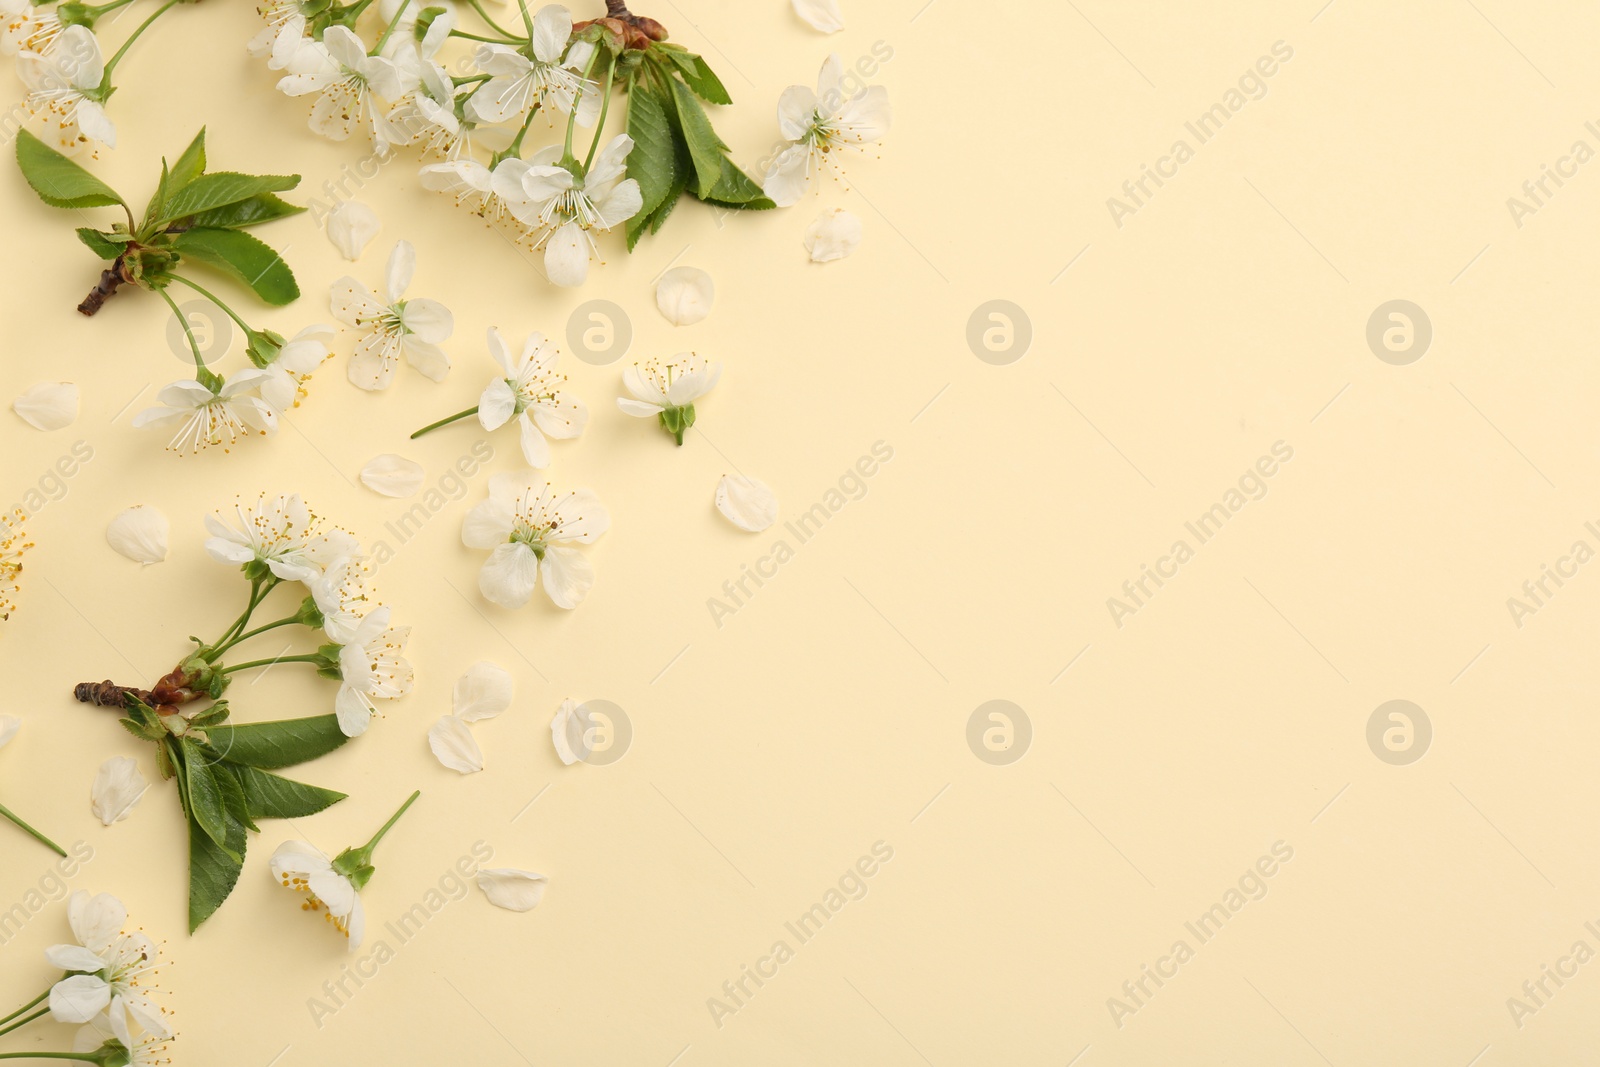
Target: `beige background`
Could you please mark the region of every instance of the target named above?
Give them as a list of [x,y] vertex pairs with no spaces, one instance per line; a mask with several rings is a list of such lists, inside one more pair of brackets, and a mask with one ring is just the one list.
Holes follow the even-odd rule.
[[[1565,1064],[1595,1046],[1600,964],[1587,964],[1519,1028],[1506,1004],[1600,920],[1591,650],[1600,579],[1586,566],[1519,629],[1505,603],[1600,519],[1591,341],[1600,163],[1589,163],[1519,229],[1505,203],[1600,119],[1591,6],[1464,0],[1157,5],[846,1],[849,29],[824,40],[775,1],[667,0],[653,13],[718,69],[737,101],[716,122],[747,166],[769,151],[776,96],[836,49],[849,63],[884,41],[896,126],[880,157],[852,160],[853,190],[831,186],[791,210],[724,220],[688,204],[632,258],[615,242],[583,291],[554,291],[516,249],[417,187],[409,156],[360,190],[385,227],[354,272],[375,284],[396,237],[418,246],[415,288],[456,310],[455,371],[439,386],[404,371],[387,394],[361,394],[331,361],[277,439],[181,460],[128,422],[183,365],[165,345],[166,310],[147,293],[121,295],[93,322],[73,313],[97,270],[68,227],[1,167],[9,224],[0,396],[58,377],[82,385],[82,418],[51,435],[2,418],[5,499],[18,499],[79,439],[95,456],[34,520],[21,609],[3,635],[8,701],[27,725],[0,758],[0,796],[57,836],[95,849],[71,886],[117,892],[171,957],[160,978],[182,1025],[177,1062],[299,1065],[346,1061],[641,1064]],[[104,830],[88,813],[88,782],[105,757],[142,751],[110,719],[67,698],[78,679],[150,680],[232,616],[243,585],[202,554],[201,515],[241,494],[293,489],[370,541],[407,509],[353,482],[368,458],[395,450],[425,463],[431,484],[484,433],[470,424],[407,443],[410,429],[472,403],[491,373],[482,330],[563,332],[573,308],[603,296],[632,314],[635,358],[693,348],[728,365],[684,448],[612,408],[619,368],[568,365],[595,418],[581,442],[555,445],[554,481],[599,492],[615,526],[591,551],[600,583],[577,612],[485,605],[458,523],[488,481],[482,473],[382,570],[382,594],[413,632],[419,687],[358,743],[298,772],[352,798],[301,825],[267,824],[233,898],[196,938],[185,937],[183,828],[170,784],[157,783],[129,821]],[[242,45],[258,24],[247,3],[214,1],[160,23],[124,64],[112,111],[124,142],[97,170],[143,198],[158,159],[207,123],[215,166],[302,172],[308,198],[362,151],[317,140]],[[320,1028],[308,1003],[352,961],[265,874],[266,854],[296,832],[331,851],[365,837],[412,787],[425,796],[380,851],[366,907],[394,957]],[[776,539],[732,530],[710,506],[715,479],[736,467],[773,485],[792,520],[880,440],[895,458],[736,615],[715,626],[705,602]],[[476,729],[490,768],[465,780],[435,764],[424,741],[458,674],[485,657],[517,676],[515,711]],[[1281,439],[1294,458],[1120,630],[1105,605]],[[503,864],[548,873],[546,900],[525,916],[492,909],[477,891],[444,906],[403,946],[385,931],[481,840]],[[1281,40],[1294,57],[1120,229],[1105,204]],[[559,765],[546,723],[564,697],[618,702],[636,730],[631,752],[610,767]],[[271,228],[309,295],[266,320],[287,331],[326,318],[325,286],[347,268],[305,215]],[[104,522],[130,503],[157,504],[173,521],[172,558],[142,571],[105,547]],[[673,329],[654,311],[651,280],[671,261],[707,268],[718,282],[717,310],[701,325]],[[1014,301],[1032,321],[1032,348],[1007,367],[982,363],[966,345],[967,318],[989,299]],[[1420,362],[1391,367],[1367,349],[1368,315],[1397,297],[1425,308],[1435,339]],[[53,904],[1,947],[3,999],[21,1002],[49,979],[38,950],[64,936],[63,908]],[[1032,719],[1032,748],[1009,767],[981,763],[964,740],[974,707],[1014,700]],[[1368,715],[1395,697],[1421,705],[1435,734],[1423,759],[1394,767],[1367,748]],[[283,668],[235,699],[242,715],[299,715],[327,707],[332,686]],[[880,840],[894,855],[808,945],[784,930]],[[1294,854],[1209,944],[1185,931],[1279,840]],[[831,205],[860,214],[867,238],[853,259],[819,268],[804,261],[801,232]],[[1106,1002],[1183,937],[1195,956],[1119,1028]],[[782,938],[796,956],[718,1028],[706,1003]],[[18,902],[50,867],[44,850],[0,836],[0,903]],[[513,435],[499,434],[490,470],[520,468]]]

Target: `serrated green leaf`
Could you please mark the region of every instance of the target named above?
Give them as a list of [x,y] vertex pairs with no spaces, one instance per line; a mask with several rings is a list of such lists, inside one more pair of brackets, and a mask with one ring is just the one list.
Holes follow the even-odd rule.
[[114,260],[121,255],[126,246],[127,236],[104,232],[88,227],[81,227],[75,231],[81,242],[102,259]]
[[185,259],[192,259],[223,270],[243,282],[268,304],[281,307],[298,298],[300,291],[292,273],[279,254],[269,246],[250,235],[238,230],[214,228],[196,228],[182,232],[174,238],[172,246]]
[[719,138],[695,95],[683,82],[669,77],[680,133],[694,167],[695,180],[689,184],[695,196],[705,198],[721,176],[723,154],[728,148]]
[[118,720],[130,734],[142,740],[155,742],[161,741],[166,733],[158,728],[149,727],[131,718],[122,718]]
[[349,740],[339,728],[336,716],[328,714],[304,718],[219,726],[208,731],[209,742],[229,763],[265,770],[277,770],[315,759],[339,747]]
[[78,209],[102,206],[125,205],[121,197],[107,185],[85,169],[26,130],[17,132],[16,153],[18,164],[27,182],[44,202],[54,207]]
[[193,140],[170,169],[169,193],[175,192],[191,183],[205,172],[206,163],[205,138],[207,132],[203,126]]
[[728,158],[724,155],[721,175],[709,194],[702,198],[707,202],[735,209],[752,210],[766,210],[777,206],[764,193],[761,187]]
[[174,192],[157,220],[163,225],[202,212],[226,206],[268,192],[278,192],[294,188],[300,181],[299,175],[249,175],[232,172],[219,172],[199,176],[182,188]]
[[[189,930],[191,934],[216,911],[230,894],[238,881],[247,847],[244,816],[229,815],[225,845],[219,845],[191,819],[189,832],[190,846]],[[230,774],[224,778],[231,784],[230,795],[243,811],[242,791]]]
[[703,57],[679,48],[659,48],[655,49],[668,58],[680,73],[684,81],[699,96],[711,103],[726,105],[732,102],[724,84],[705,62]]
[[232,764],[231,768],[243,790],[247,812],[251,818],[298,818],[319,812],[345,798],[346,794],[292,780],[242,764]]
[[304,212],[304,207],[288,203],[272,193],[263,193],[229,205],[195,214],[188,222],[191,227],[218,228],[242,228],[256,225]]
[[184,791],[191,820],[205,832],[208,837],[226,852],[233,853],[227,846],[228,815],[223,786],[215,769],[213,756],[187,737],[180,741],[182,761],[182,775],[185,785]]

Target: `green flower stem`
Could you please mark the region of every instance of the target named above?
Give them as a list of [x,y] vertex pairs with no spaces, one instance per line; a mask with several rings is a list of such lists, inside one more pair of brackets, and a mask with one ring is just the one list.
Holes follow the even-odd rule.
[[420,796],[420,790],[413,793],[378,831],[366,845],[358,851],[365,855],[369,855],[381,840],[400,818]]
[[471,76],[453,76],[451,80],[454,86],[459,87],[470,84],[481,83],[492,79],[493,75],[485,73]]
[[410,435],[410,439],[416,439],[431,431],[478,413],[479,408],[476,406],[429,424]]
[[224,380],[207,368],[198,344],[188,320],[171,296],[163,289],[156,289],[160,296],[166,301],[179,322],[191,348],[196,366],[196,380],[213,392],[218,392]]
[[520,158],[523,140],[531,127],[535,118],[541,112],[541,105],[536,102],[512,142],[502,151],[495,154],[491,164],[491,170],[498,165],[503,159]]
[[[572,144],[579,108],[585,87],[599,57],[599,50],[597,46],[582,74],[580,85],[574,95],[566,131],[562,161],[563,165],[575,160],[572,154]],[[526,9],[524,4],[524,14]]]
[[32,1001],[6,1016],[0,1019],[0,1024],[7,1023],[31,1009],[35,1007],[47,999],[50,993],[50,989],[48,988]]
[[246,640],[276,628],[301,622],[298,612],[297,614],[262,625],[240,634],[230,639],[224,644],[214,649],[215,653],[219,655],[236,645]]
[[108,92],[111,82],[111,76],[115,67],[135,41],[141,36],[144,31],[160,17],[183,0],[168,0],[141,24],[104,65],[101,89]]
[[271,590],[283,580],[269,573],[266,578],[253,580],[250,597],[245,610],[213,644],[207,647],[207,651],[204,657],[207,662],[214,662],[220,653],[219,649],[231,641],[248,623],[253,613]]
[[[602,101],[601,110],[596,122],[594,136],[584,164],[585,174],[589,170],[601,139],[611,99],[616,62],[616,55],[608,51],[609,58],[606,76],[602,91]],[[576,111],[576,98],[574,104],[574,114]]]
[[231,307],[213,293],[187,278],[176,274],[169,274],[171,279],[182,283],[210,301],[222,310],[238,325],[245,331],[247,336],[255,332]]
[[524,22],[528,40],[530,44],[535,34],[534,25],[534,21],[528,7],[527,0],[518,0],[518,4],[521,16]]
[[[450,31],[449,36],[487,43],[521,45],[526,43],[524,39],[513,37],[491,37],[454,29]],[[485,76],[485,80],[493,76]]]
[[0,815],[7,819],[24,831],[62,857],[66,857],[67,853],[64,849],[20,818],[3,805],[0,805]]
[[381,54],[382,49],[392,35],[409,4],[402,2],[377,42],[369,53],[369,56],[377,56]]
[[9,1053],[0,1053],[0,1059],[57,1059],[99,1063],[103,1062],[100,1054],[95,1054],[64,1052],[11,1052]]
[[468,0],[468,4],[472,7],[490,28],[512,40],[521,40],[496,22],[486,11],[479,0]]
[[321,664],[323,660],[318,654],[305,654],[290,656],[282,656],[245,662],[237,665],[223,667],[219,673],[225,675],[252,668],[270,666],[276,664],[298,662]]
[[28,1015],[9,1025],[0,1028],[0,1035],[4,1035],[20,1028],[28,1023],[49,1015],[51,1010],[47,1007]]

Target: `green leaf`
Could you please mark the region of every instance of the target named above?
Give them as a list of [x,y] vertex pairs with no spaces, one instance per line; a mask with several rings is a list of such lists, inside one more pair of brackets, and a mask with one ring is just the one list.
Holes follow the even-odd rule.
[[303,718],[214,727],[208,731],[209,742],[228,762],[257,769],[276,770],[313,760],[339,747],[349,740],[340,729],[335,714]]
[[708,202],[735,209],[762,210],[774,208],[775,203],[766,197],[761,187],[724,155],[721,175],[707,196],[702,198]]
[[197,135],[170,169],[169,193],[178,191],[197,179],[204,173],[206,165],[205,137],[207,132],[203,126]]
[[674,180],[672,186],[660,205],[648,220],[648,230],[652,235],[660,231],[661,227],[683,197],[694,174],[694,169],[688,155],[688,148],[680,142],[676,146],[676,158]]
[[228,815],[223,786],[214,767],[214,755],[186,736],[180,741],[182,752],[182,769],[190,818],[214,843],[231,853],[235,850],[227,849]]
[[221,228],[239,228],[252,226],[300,213],[306,210],[303,206],[290,204],[271,193],[262,193],[229,205],[195,214],[189,221],[190,227]]
[[246,825],[248,820],[242,788],[232,774],[221,774],[216,777],[224,791],[224,801],[227,814],[225,841],[220,845],[191,819],[190,826],[190,865],[189,930],[191,934],[216,911],[234,888],[240,875],[247,846]]
[[666,56],[679,71],[684,81],[698,95],[709,102],[724,105],[731,104],[731,99],[723,83],[704,61],[703,57],[679,48],[662,48],[658,45],[655,50]]
[[276,192],[294,188],[300,181],[299,175],[281,176],[270,175],[262,176],[248,175],[232,172],[219,172],[199,176],[181,189],[175,191],[161,213],[159,220],[163,224],[205,211],[229,205],[268,192]]
[[239,230],[213,228],[197,228],[185,231],[175,237],[172,247],[185,258],[191,258],[229,273],[242,281],[267,303],[274,306],[282,306],[298,298],[300,291],[292,273],[279,254],[266,244]]
[[166,732],[158,727],[147,726],[132,718],[119,718],[119,722],[134,736],[142,740],[156,742],[163,740]]
[[675,126],[676,114],[670,101],[654,88],[636,80],[629,94],[627,133],[635,141],[627,161],[627,175],[638,182],[642,200],[641,209],[628,221],[627,232],[630,250],[644,231],[650,217],[667,198],[677,179],[678,144]]
[[721,176],[723,153],[728,149],[715,132],[701,105],[689,88],[678,79],[669,79],[683,140],[688,149],[696,177],[691,187],[698,198],[706,198]]
[[346,794],[295,781],[244,765],[232,765],[243,792],[247,811],[251,818],[298,818],[319,812],[345,798]]
[[17,132],[16,153],[19,166],[27,182],[45,203],[55,207],[77,209],[102,206],[125,205],[121,197],[106,184],[79,165],[47,145],[25,129]]
[[81,241],[99,257],[106,260],[114,260],[124,252],[128,239],[126,235],[100,231],[87,227],[81,227],[76,230],[77,235]]

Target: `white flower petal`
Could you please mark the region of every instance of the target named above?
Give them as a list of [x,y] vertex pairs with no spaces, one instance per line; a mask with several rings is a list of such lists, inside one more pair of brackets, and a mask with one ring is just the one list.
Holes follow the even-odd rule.
[[447,768],[463,774],[477,773],[485,768],[482,753],[466,722],[451,714],[440,718],[430,730],[428,736],[430,748],[440,763]]
[[358,260],[363,250],[380,233],[381,225],[375,210],[356,200],[345,200],[338,204],[328,216],[326,227],[327,236],[345,259],[353,262]]
[[495,547],[480,569],[479,581],[480,591],[485,598],[503,607],[517,608],[526,604],[534,592],[539,571],[539,562],[530,546],[520,542],[506,542]]
[[123,756],[109,759],[99,767],[91,789],[91,811],[107,827],[125,818],[144,795],[150,784],[143,775],[135,758]]
[[793,7],[797,15],[810,26],[825,34],[836,33],[844,28],[844,21],[837,0],[792,0]]
[[553,746],[558,756],[565,765],[571,765],[579,761],[580,755],[573,750],[571,743],[571,724],[577,708],[577,703],[569,698],[562,702],[550,724]]
[[776,520],[778,512],[778,501],[771,489],[759,480],[741,475],[724,475],[718,484],[715,495],[715,506],[732,524],[747,531],[758,532],[769,528]]
[[526,912],[537,906],[542,898],[548,879],[542,874],[510,868],[480,869],[476,876],[478,884],[492,904],[503,909],[521,912]]
[[380,495],[397,498],[407,498],[413,496],[420,488],[424,479],[424,469],[420,464],[395,454],[384,454],[374,458],[362,468],[359,476],[363,484]]
[[58,981],[50,991],[49,1006],[52,1017],[58,1022],[85,1023],[98,1016],[110,1003],[111,989],[104,980],[92,974],[78,974]]
[[129,559],[142,564],[162,562],[167,556],[170,524],[165,515],[154,506],[136,505],[121,512],[112,519],[106,530],[106,541],[115,551]]
[[845,258],[855,251],[862,239],[862,225],[859,217],[844,209],[833,209],[822,212],[806,231],[804,237],[804,244],[811,260],[818,263],[829,262]]
[[6,746],[16,735],[22,724],[22,720],[16,716],[0,714],[0,749]]
[[76,384],[60,382],[35,384],[13,401],[13,408],[22,419],[37,429],[44,431],[61,429],[73,423],[77,419],[79,408],[79,391]]
[[540,564],[540,573],[544,580],[546,593],[555,605],[564,609],[573,609],[584,600],[595,584],[595,571],[593,565],[580,550],[552,545],[546,548],[544,558]]
[[695,267],[678,267],[664,273],[657,284],[656,295],[658,308],[667,319],[676,325],[689,325],[703,320],[711,311],[715,293],[713,281],[708,273]]
[[510,707],[514,697],[514,682],[511,674],[496,664],[480,660],[456,681],[453,693],[453,709],[455,716],[467,722],[473,722],[499,715]]

